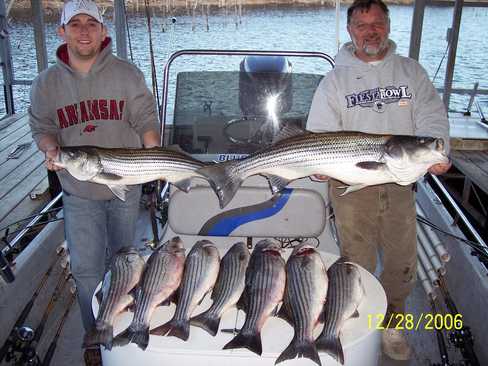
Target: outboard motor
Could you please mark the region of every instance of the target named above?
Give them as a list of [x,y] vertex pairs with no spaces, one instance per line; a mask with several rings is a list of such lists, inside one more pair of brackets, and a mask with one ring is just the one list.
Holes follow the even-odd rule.
[[239,105],[244,117],[269,116],[271,112],[278,116],[282,113],[290,110],[292,105],[292,83],[291,64],[285,56],[247,56],[240,62],[239,91]]

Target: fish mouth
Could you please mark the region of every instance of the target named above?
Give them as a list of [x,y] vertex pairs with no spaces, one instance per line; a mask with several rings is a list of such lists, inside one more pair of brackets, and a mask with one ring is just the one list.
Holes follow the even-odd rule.
[[281,256],[281,252],[284,250],[282,248],[276,245],[272,245],[274,246],[267,247],[262,249],[261,252],[264,253],[276,256]]

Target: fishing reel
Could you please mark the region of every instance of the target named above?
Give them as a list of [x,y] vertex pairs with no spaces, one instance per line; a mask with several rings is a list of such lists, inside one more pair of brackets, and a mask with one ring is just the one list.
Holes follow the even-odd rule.
[[37,354],[35,349],[35,345],[33,341],[35,335],[33,330],[27,326],[23,326],[16,329],[12,337],[12,343],[7,353],[5,358],[6,362],[16,366],[35,366],[40,365],[40,360]]
[[455,347],[459,349],[463,357],[463,366],[479,366],[480,364],[474,351],[474,339],[471,332],[469,327],[463,327],[462,329],[453,331],[449,335],[449,340]]

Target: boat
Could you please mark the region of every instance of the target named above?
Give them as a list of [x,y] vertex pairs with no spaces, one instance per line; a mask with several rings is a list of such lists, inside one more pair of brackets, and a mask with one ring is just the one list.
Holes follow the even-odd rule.
[[[178,144],[182,150],[203,161],[219,162],[243,157],[270,143],[281,125],[289,123],[303,127],[314,90],[320,79],[334,65],[330,55],[318,52],[231,50],[180,50],[169,57],[165,67],[161,113],[163,145]],[[485,260],[488,252],[485,242],[438,178],[429,176],[418,182],[419,246],[425,252],[419,260],[418,283],[406,306],[416,325],[409,328],[408,336],[415,349],[412,365],[465,363],[471,365],[488,364],[488,352],[483,346],[488,325],[482,321],[488,302]],[[223,253],[236,241],[245,241],[251,249],[260,238],[271,237],[281,242],[286,254],[297,244],[306,241],[315,244],[328,266],[339,256],[338,241],[327,197],[327,184],[306,178],[295,181],[282,193],[273,196],[264,177],[250,177],[225,209],[220,209],[216,196],[205,181],[194,180],[192,190],[187,194],[161,183],[157,188],[157,201],[149,193],[144,196],[146,206],[142,209],[136,243],[147,246],[146,254],[151,253],[151,246],[179,235],[188,249],[201,238],[211,239]],[[169,337],[152,336],[147,351],[142,351],[132,344],[102,351],[103,365],[128,365],[137,362],[153,365],[164,363],[199,364],[271,364],[292,336],[291,328],[282,321],[273,317],[265,327],[263,337],[264,354],[262,358],[244,350],[222,351],[221,347],[232,334],[220,333],[215,339],[197,328],[192,328],[190,341],[185,342]],[[18,316],[46,278],[45,288],[36,300],[37,308],[29,321],[37,325],[43,314],[47,303],[58,280],[45,275],[50,268],[56,268],[55,274],[62,277],[63,269],[57,264],[60,247],[64,243],[63,224],[62,220],[49,223],[16,259],[15,268],[9,262],[2,266],[6,281],[15,278],[12,285],[3,282],[0,287],[3,301],[0,319],[5,326],[1,333],[0,342],[7,338]],[[387,311],[384,294],[375,277],[365,272],[369,290],[358,319],[348,322],[344,341],[347,365],[391,365],[397,364],[380,353],[379,330],[374,321]],[[57,316],[48,323],[44,338],[32,345],[32,334],[18,332],[16,340],[26,356],[31,346],[40,359],[45,358],[52,339],[57,340],[57,349],[51,365],[81,364],[82,329],[77,306],[71,304],[72,295],[63,298],[64,309],[73,306],[68,314],[58,309]],[[233,71],[211,70],[183,71],[171,76],[173,62],[180,57],[192,58],[207,57],[229,58],[234,65]],[[452,140],[457,146],[484,143],[483,125],[471,142],[461,127]],[[235,311],[226,315],[222,327],[235,330],[244,320]],[[313,60],[320,65],[317,73],[300,72],[298,59]],[[174,311],[174,307],[161,307],[154,318],[154,324],[160,324]],[[117,320],[116,331],[124,329],[132,316],[128,311]],[[337,361],[321,353],[322,365],[336,365]],[[461,126],[466,117],[450,118],[454,127]],[[305,359],[295,359],[288,364],[305,364]],[[96,315],[99,302],[93,297],[93,310]],[[205,299],[200,309],[209,305],[209,299]],[[174,100],[174,108],[170,108],[170,100]]]

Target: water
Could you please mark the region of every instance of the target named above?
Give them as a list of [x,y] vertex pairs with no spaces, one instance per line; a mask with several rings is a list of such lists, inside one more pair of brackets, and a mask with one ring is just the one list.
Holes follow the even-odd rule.
[[[238,26],[233,11],[225,15],[223,10],[216,11],[208,17],[209,30],[207,32],[205,17],[200,15],[195,21],[195,29],[192,30],[192,16],[178,16],[175,24],[171,23],[169,18],[157,17],[152,18],[152,32],[158,83],[161,89],[162,71],[168,56],[176,50],[197,48],[206,49],[242,49],[320,51],[333,55],[337,52],[335,29],[335,10],[331,8],[287,8],[268,7],[259,9],[245,10]],[[453,87],[458,88],[471,88],[476,80],[480,83],[479,88],[488,90],[488,75],[482,69],[488,65],[488,39],[482,31],[488,18],[488,8],[464,8],[463,12]],[[452,7],[426,7],[420,61],[432,79],[436,73],[447,48],[446,33],[452,22]],[[10,29],[15,78],[22,80],[32,80],[37,73],[34,39],[31,23],[13,22]],[[149,42],[145,16],[129,15],[129,25],[134,63],[145,72],[147,84],[151,84]],[[390,38],[397,42],[399,54],[408,56],[413,7],[391,5],[390,10],[392,28]],[[46,30],[49,64],[55,64],[55,51],[60,42],[56,34],[57,23],[46,24]],[[29,104],[29,86],[14,86],[16,112],[25,111]],[[455,96],[451,98],[450,109],[463,110],[467,105],[469,96]],[[345,23],[347,7],[341,7],[340,39],[342,43],[349,40]],[[443,86],[447,55],[433,81],[438,88]],[[217,59],[200,59],[199,66],[220,67],[225,61]],[[188,58],[176,63],[174,71],[189,70]],[[304,68],[311,72],[328,70],[305,64]],[[114,35],[114,27],[111,19],[106,20],[110,35]],[[235,60],[226,67],[235,68],[239,60]],[[1,103],[0,116],[5,115],[5,106]]]

